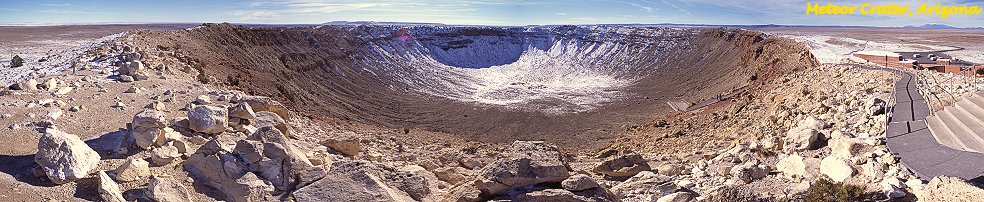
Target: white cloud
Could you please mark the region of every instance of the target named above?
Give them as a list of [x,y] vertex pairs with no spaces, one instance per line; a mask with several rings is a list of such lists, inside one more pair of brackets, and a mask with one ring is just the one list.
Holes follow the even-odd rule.
[[277,11],[261,10],[253,10],[249,11],[245,10],[239,10],[235,11],[232,11],[228,13],[233,16],[240,20],[275,20],[282,19],[283,15]]
[[72,5],[68,3],[66,3],[54,4],[50,3],[47,3],[43,4],[38,4],[42,6],[53,7],[67,7]]
[[39,10],[36,12],[55,14],[67,14],[86,15],[99,15],[106,14],[108,13],[90,11],[74,9],[42,9],[44,10]]
[[689,16],[693,16],[692,15],[689,11],[678,6],[677,5],[666,0],[662,0],[663,3],[668,5]]
[[554,13],[554,15],[561,15],[559,16],[567,15],[567,13],[561,12],[556,12],[558,13]]
[[658,10],[654,7],[648,5],[644,5],[639,3],[634,2],[622,1],[616,1],[616,2],[630,5],[637,8],[645,11],[648,13],[656,13],[654,12]]
[[269,10],[276,10],[281,13],[296,13],[301,14],[318,13],[322,13],[326,14],[354,10],[362,10],[374,8],[387,7],[394,5],[390,3],[378,3],[356,2],[324,1],[326,0],[278,0],[276,1],[263,1],[250,3],[249,6],[254,7],[260,7]]

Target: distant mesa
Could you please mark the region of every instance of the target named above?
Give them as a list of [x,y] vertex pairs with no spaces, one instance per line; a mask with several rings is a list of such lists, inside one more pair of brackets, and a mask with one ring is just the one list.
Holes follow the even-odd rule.
[[903,27],[903,28],[922,29],[962,29],[960,28],[951,26],[944,24],[940,24],[932,23],[930,24],[926,24],[918,26],[913,26],[911,25]]

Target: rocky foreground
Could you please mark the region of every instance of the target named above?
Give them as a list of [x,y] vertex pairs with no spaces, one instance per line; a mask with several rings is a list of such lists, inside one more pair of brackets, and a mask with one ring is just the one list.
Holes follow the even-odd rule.
[[[82,56],[85,63],[75,64],[80,71],[22,80],[3,90],[2,132],[23,148],[4,148],[4,155],[25,155],[26,163],[12,160],[3,183],[16,189],[3,195],[25,196],[27,200],[168,201],[624,201],[778,201],[794,199],[817,200],[896,200],[957,201],[984,196],[984,190],[957,178],[918,179],[894,158],[885,146],[886,106],[890,105],[891,73],[848,65],[827,65],[782,76],[755,93],[686,114],[672,114],[649,125],[634,127],[608,149],[593,155],[582,155],[543,141],[516,141],[509,144],[494,144],[468,141],[449,137],[433,142],[416,141],[413,136],[435,134],[415,129],[388,129],[319,120],[302,116],[274,99],[201,84],[198,80],[212,80],[173,54],[150,55],[118,41],[93,50]],[[846,195],[834,190],[849,190]]]

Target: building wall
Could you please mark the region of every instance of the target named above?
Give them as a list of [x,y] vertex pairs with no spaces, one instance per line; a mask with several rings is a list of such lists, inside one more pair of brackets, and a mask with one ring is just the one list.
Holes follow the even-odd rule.
[[858,54],[854,54],[854,56],[858,57],[867,61],[870,63],[876,64],[889,67],[898,68],[908,68],[912,66],[904,63],[899,63],[899,56],[884,56],[874,55]]
[[[897,68],[912,68],[911,64],[903,63],[899,63],[899,56],[886,56],[859,54],[854,54],[854,56],[858,57],[865,60],[869,63],[888,67]],[[923,67],[944,73],[950,73],[964,75],[974,75],[978,69],[984,69],[984,65],[978,65],[970,66],[970,71],[961,72],[960,69],[964,66],[956,65],[951,65],[949,61],[939,61],[934,65],[923,65]]]
[[[953,65],[945,65],[935,69],[936,71],[944,73],[948,73],[964,75],[968,75],[968,76],[976,74],[977,69],[984,69],[984,65],[967,66]],[[969,71],[960,72],[961,67],[968,67]]]

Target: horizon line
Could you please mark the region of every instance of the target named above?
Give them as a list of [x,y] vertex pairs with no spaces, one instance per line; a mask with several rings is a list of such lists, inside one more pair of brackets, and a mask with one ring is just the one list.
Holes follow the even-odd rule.
[[846,25],[806,25],[784,24],[714,24],[692,23],[605,23],[563,24],[538,24],[516,25],[498,25],[476,24],[453,24],[430,22],[410,22],[388,21],[330,21],[316,24],[308,23],[261,23],[239,22],[230,22],[225,22],[98,22],[76,23],[0,23],[0,26],[11,27],[17,26],[22,27],[66,26],[116,25],[166,25],[189,24],[218,24],[227,23],[237,25],[305,25],[309,26],[330,25],[358,25],[358,23],[400,24],[415,25],[436,25],[459,26],[476,26],[499,27],[549,26],[560,26],[569,25],[580,26],[603,25],[672,25],[695,26],[724,26],[747,27],[765,26],[778,27],[840,27],[849,28],[853,27],[858,28],[907,28],[930,29],[937,29],[935,28],[920,28],[921,26],[930,25],[941,25],[949,27],[948,29],[984,29],[984,27],[956,27],[945,24],[935,23],[929,23],[921,25],[887,26]]

